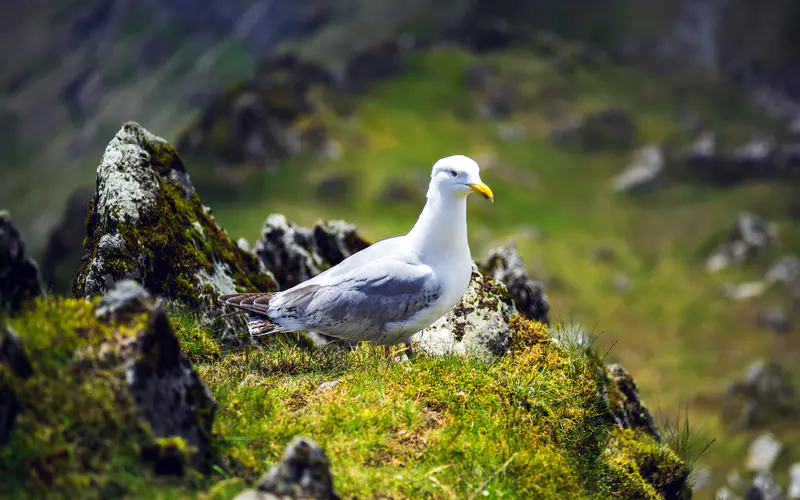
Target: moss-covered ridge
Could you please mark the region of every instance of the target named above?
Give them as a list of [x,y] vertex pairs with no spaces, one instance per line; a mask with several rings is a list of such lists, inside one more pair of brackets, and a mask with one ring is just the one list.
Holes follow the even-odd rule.
[[24,381],[11,377],[22,407],[8,446],[0,450],[1,493],[11,498],[54,497],[61,495],[100,496],[229,498],[256,481],[264,470],[280,459],[284,446],[299,434],[320,442],[330,460],[336,489],[343,498],[464,498],[474,495],[513,498],[690,498],[687,467],[671,448],[638,431],[621,429],[612,418],[602,388],[609,383],[601,374],[602,362],[581,347],[554,341],[550,328],[517,315],[510,319],[513,340],[508,354],[488,363],[471,357],[415,354],[402,363],[365,344],[351,352],[315,350],[280,342],[267,349],[250,346],[232,347],[222,357],[212,337],[190,316],[177,311],[170,320],[180,345],[218,404],[213,430],[213,464],[206,475],[185,474],[181,480],[157,475],[153,463],[186,465],[187,441],[166,435],[156,440],[124,386],[117,360],[147,323],[147,315],[134,314],[118,325],[107,325],[97,318],[95,304],[81,299],[39,299],[37,306],[11,322],[33,367],[35,376]]
[[97,172],[97,187],[87,220],[87,235],[82,265],[74,280],[73,291],[76,296],[95,296],[106,292],[113,283],[126,279],[138,280],[155,295],[178,300],[191,307],[211,306],[218,294],[239,291],[275,291],[275,284],[253,255],[240,249],[216,223],[208,208],[203,205],[176,150],[164,140],[152,134],[134,122],[126,122],[108,146]]
[[97,300],[50,298],[38,299],[26,313],[11,322],[29,367],[24,377],[4,363],[0,363],[0,387],[13,393],[19,412],[11,428],[9,441],[0,449],[0,496],[7,498],[75,497],[88,498],[114,497],[135,487],[131,480],[148,481],[159,475],[191,477],[189,469],[208,470],[210,455],[208,439],[215,408],[214,400],[200,393],[207,390],[178,349],[178,342],[160,307],[151,312],[136,308],[111,320],[100,315]]

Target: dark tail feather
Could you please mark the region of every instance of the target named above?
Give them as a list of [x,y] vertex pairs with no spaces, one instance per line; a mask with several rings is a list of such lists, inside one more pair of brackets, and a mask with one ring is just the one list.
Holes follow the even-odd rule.
[[248,331],[251,336],[258,336],[276,332],[281,330],[281,327],[270,320],[268,314],[269,302],[274,293],[238,293],[222,295],[217,298],[224,304],[240,309],[248,313]]

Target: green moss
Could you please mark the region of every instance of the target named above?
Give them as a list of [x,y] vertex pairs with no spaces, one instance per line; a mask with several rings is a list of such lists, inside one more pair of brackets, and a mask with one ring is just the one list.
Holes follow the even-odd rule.
[[217,337],[209,332],[207,327],[202,327],[198,322],[196,315],[190,314],[186,309],[182,308],[172,312],[170,318],[175,334],[179,341],[181,349],[188,359],[193,364],[213,362],[219,360],[221,353],[218,335]]
[[[676,491],[687,470],[672,451],[633,433],[616,430],[598,393],[597,359],[566,349],[553,342],[545,325],[513,316],[514,343],[510,354],[490,364],[460,357],[431,357],[418,353],[405,362],[393,362],[381,348],[364,344],[352,352],[307,350],[288,342],[276,342],[272,349],[231,348],[221,357],[212,332],[204,332],[185,306],[169,311],[181,345],[220,404],[214,429],[217,453],[214,470],[207,478],[190,474],[180,482],[181,497],[226,498],[253,482],[282,455],[286,443],[300,433],[321,443],[331,461],[336,487],[343,497],[463,498],[486,493],[491,497],[532,498],[626,498],[628,493],[654,498]],[[25,491],[81,492],[82,496],[173,497],[177,483],[159,479],[156,473],[185,471],[191,449],[178,438],[152,439],[119,387],[123,377],[116,357],[145,321],[137,318],[127,327],[108,327],[95,323],[92,304],[81,300],[50,299],[13,323],[34,365],[36,377],[24,383],[23,411],[9,447],[0,451],[0,465],[17,479],[0,487],[0,492],[13,497]],[[339,380],[328,390],[319,390],[320,383]]]
[[149,441],[148,432],[141,424],[132,402],[121,387],[124,383],[124,375],[118,363],[111,362],[119,356],[119,350],[145,324],[142,318],[129,325],[112,328],[97,323],[94,318],[93,304],[82,300],[60,299],[38,300],[35,309],[15,320],[12,325],[20,334],[24,350],[33,368],[33,376],[25,380],[12,380],[21,408],[10,442],[0,450],[0,469],[6,479],[0,482],[0,496],[11,498],[25,497],[36,492],[70,496],[80,493],[83,498],[97,497],[130,479],[129,475],[135,473],[148,478],[148,467],[139,461],[140,445]]
[[615,429],[606,454],[606,459],[610,472],[609,482],[612,494],[622,498],[654,498],[687,499],[692,497],[691,489],[688,483],[689,471],[680,457],[671,449],[654,441],[647,435],[628,429]]
[[[217,431],[222,436],[247,436],[242,440],[230,440],[223,448],[223,461],[228,472],[254,481],[263,470],[258,464],[271,463],[279,458],[283,445],[296,434],[305,434],[320,442],[330,457],[338,491],[347,497],[468,497],[485,489],[491,497],[534,498],[611,498],[607,459],[621,454],[616,448],[606,448],[613,426],[599,397],[596,362],[585,355],[575,356],[561,349],[551,338],[545,326],[517,316],[513,320],[515,344],[511,355],[491,364],[459,358],[415,356],[407,363],[390,362],[380,349],[366,345],[349,354],[308,353],[284,344],[271,351],[250,351],[225,357],[220,364],[200,367],[221,405]],[[324,381],[341,379],[332,389],[319,393],[314,389]],[[632,481],[649,484],[634,467],[629,472]]]

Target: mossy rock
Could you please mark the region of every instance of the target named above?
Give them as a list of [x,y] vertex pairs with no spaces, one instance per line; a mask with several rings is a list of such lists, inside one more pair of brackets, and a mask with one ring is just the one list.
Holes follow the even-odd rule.
[[231,84],[212,100],[199,117],[182,132],[178,144],[187,155],[215,158],[230,166],[253,165],[275,167],[287,156],[301,152],[321,152],[327,144],[328,130],[322,117],[327,107],[343,101],[344,97],[335,84],[334,77],[329,71],[318,65],[289,54],[269,58],[261,63],[255,74],[251,78]]
[[108,146],[97,172],[97,187],[87,220],[87,234],[82,265],[73,282],[74,296],[92,297],[106,293],[116,282],[127,279],[139,281],[154,295],[183,303],[189,307],[202,309],[212,317],[219,313],[215,297],[224,293],[251,291],[276,291],[276,285],[255,256],[239,248],[217,224],[209,209],[203,205],[176,150],[163,139],[152,134],[134,122],[126,122]]
[[18,230],[7,211],[0,210],[0,314],[18,312],[24,305],[42,294],[42,287],[37,264],[29,257],[26,246]]
[[96,300],[50,298],[37,300],[34,306],[12,322],[22,354],[28,359],[25,374],[0,364],[0,385],[14,392],[18,411],[9,439],[0,449],[0,469],[4,478],[0,483],[0,496],[4,498],[39,498],[62,497],[101,498],[118,497],[136,481],[155,481],[158,476],[168,476],[179,482],[192,481],[197,472],[209,472],[212,456],[211,429],[217,406],[209,391],[180,350],[178,338],[159,305],[154,310],[119,316],[113,321],[99,317]]
[[689,470],[683,461],[673,450],[662,444],[657,443],[648,435],[629,429],[615,429],[605,453],[609,470],[607,479],[611,494],[619,498],[656,499],[673,499],[680,500],[692,498],[692,491],[689,482]]

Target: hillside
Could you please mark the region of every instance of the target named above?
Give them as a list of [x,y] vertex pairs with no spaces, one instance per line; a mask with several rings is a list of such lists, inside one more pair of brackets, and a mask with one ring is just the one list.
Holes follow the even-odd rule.
[[230,241],[195,191],[184,164],[172,146],[135,123],[127,121],[109,144],[97,172],[97,189],[90,207],[84,256],[74,283],[77,299],[43,295],[24,243],[7,213],[0,214],[0,239],[4,257],[0,271],[10,278],[0,295],[4,316],[0,330],[0,492],[4,498],[246,498],[275,499],[523,497],[552,498],[691,498],[690,464],[680,441],[686,433],[657,428],[629,373],[620,365],[606,366],[591,344],[516,310],[519,290],[489,276],[517,263],[488,262],[474,267],[469,288],[454,310],[415,336],[412,344],[387,351],[362,343],[353,347],[303,334],[281,334],[250,340],[242,331],[241,317],[227,313],[214,297],[236,291],[273,290],[289,267],[307,275],[319,272],[296,265],[307,260],[329,267],[348,254],[358,234],[334,221],[314,227],[312,241],[264,236],[253,254]]
[[[49,267],[42,248],[50,225],[57,223],[63,201],[76,186],[89,187],[77,195],[51,255],[59,256],[58,291],[68,293],[82,253],[85,200],[94,189],[95,172],[102,151],[123,120],[134,119],[177,146],[199,194],[232,239],[244,238],[254,247],[269,213],[280,213],[299,226],[311,227],[317,220],[344,219],[371,241],[407,231],[420,211],[431,163],[450,154],[469,154],[481,164],[482,176],[495,192],[495,204],[469,202],[470,245],[476,261],[513,237],[532,277],[544,284],[554,328],[585,332],[607,364],[619,362],[632,374],[661,427],[679,427],[686,416],[693,432],[681,452],[691,460],[715,440],[694,466],[702,482],[694,495],[708,499],[738,471],[745,477],[735,489],[744,490],[755,473],[745,466],[752,442],[768,430],[783,444],[772,468],[776,483],[788,485],[790,466],[800,460],[800,431],[795,423],[800,360],[799,321],[800,280],[789,256],[800,254],[798,127],[769,117],[747,94],[706,73],[649,72],[618,64],[618,55],[542,33],[484,53],[450,42],[429,44],[425,37],[392,39],[353,57],[351,45],[328,43],[345,33],[361,33],[372,42],[382,32],[369,19],[387,19],[378,7],[367,16],[328,26],[287,51],[302,58],[269,56],[259,66],[239,42],[196,49],[218,55],[211,66],[182,72],[198,60],[195,53],[175,57],[165,72],[144,68],[123,89],[158,88],[142,100],[122,91],[103,101],[108,112],[72,155],[66,145],[78,134],[71,124],[49,131],[6,159],[0,194],[44,268]],[[369,383],[384,366],[376,353],[368,370],[346,371],[363,359],[318,360],[303,353],[303,362],[285,378],[272,374],[261,382],[279,387],[269,403],[280,419],[287,419],[297,390],[347,374],[368,396],[384,390]],[[748,37],[746,51],[734,43],[721,52],[791,60],[794,55],[772,52],[771,21],[781,12],[777,1],[757,19],[763,45]],[[225,494],[250,483],[283,453],[289,431],[277,431],[269,449],[250,450],[258,460]],[[571,477],[564,487],[585,494],[596,477],[583,476],[563,438],[555,447]],[[218,381],[220,367],[197,358],[197,368],[221,403],[236,401],[240,394]],[[356,468],[366,458],[356,450],[342,462],[331,461],[343,492],[358,491],[368,483],[338,467]],[[430,490],[428,483],[395,484],[392,464],[369,478],[400,495]],[[479,375],[456,361],[423,360],[412,371],[441,370],[455,377]],[[236,437],[253,429],[224,411],[217,424]],[[331,410],[314,406],[298,425],[298,432],[311,428]],[[729,264],[717,272],[708,271],[708,257],[720,248]],[[514,451],[479,463],[482,470],[498,470]],[[34,88],[10,93],[25,105],[38,102]],[[387,413],[413,404],[404,392],[387,404]],[[376,422],[364,435],[379,434],[397,422]],[[386,362],[390,379],[402,377],[401,369]],[[255,370],[279,363],[268,353]],[[527,486],[539,482],[525,473],[515,476]],[[760,370],[759,359],[775,363],[776,371]],[[614,178],[630,167],[639,167],[627,179]],[[513,378],[520,366],[498,366]],[[521,431],[538,440],[538,429],[525,427]],[[443,435],[463,431],[447,422]],[[425,417],[414,406],[411,424]],[[40,168],[33,176],[17,165]],[[477,32],[491,42],[496,31]],[[474,493],[448,483],[459,495]],[[570,24],[573,35],[589,28]],[[508,482],[497,491],[511,491],[516,483]],[[345,438],[332,446],[341,453]],[[740,11],[733,20],[749,19]]]

